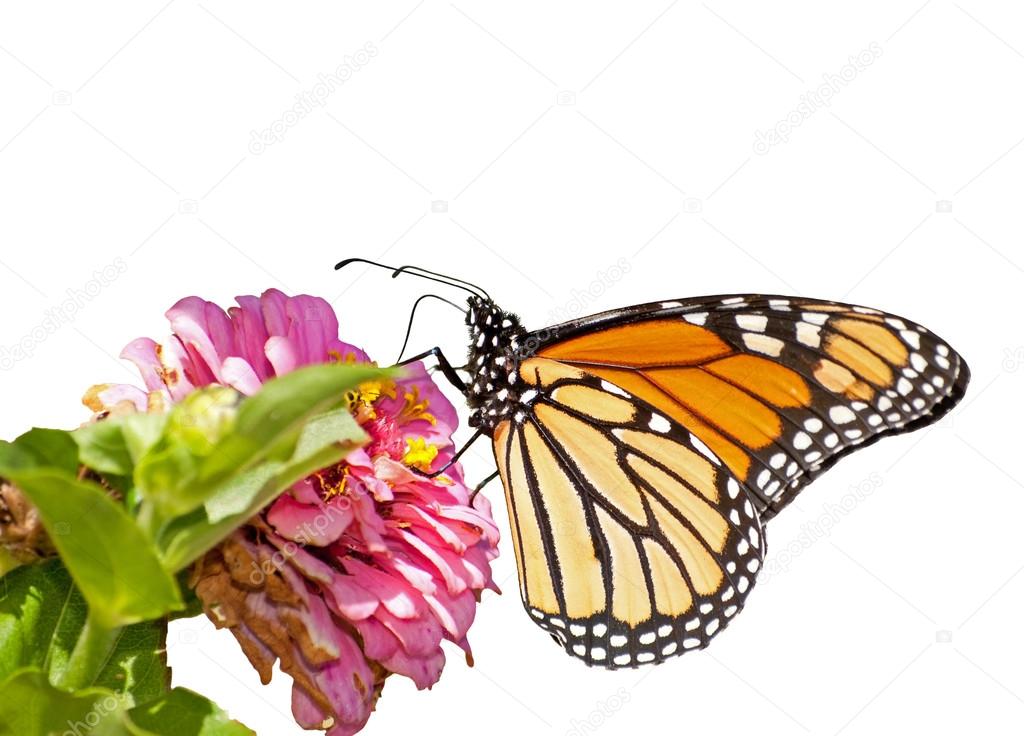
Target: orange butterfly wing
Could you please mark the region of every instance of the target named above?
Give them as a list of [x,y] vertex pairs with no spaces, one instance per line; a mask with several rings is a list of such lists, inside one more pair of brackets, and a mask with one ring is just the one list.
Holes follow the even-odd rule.
[[611,312],[549,329],[537,356],[582,369],[623,389],[661,411],[701,439],[753,493],[765,521],[793,499],[795,491],[835,463],[842,455],[888,434],[908,431],[936,420],[960,400],[970,377],[966,363],[944,342],[919,324],[872,309],[812,299],[747,295],[651,304]]

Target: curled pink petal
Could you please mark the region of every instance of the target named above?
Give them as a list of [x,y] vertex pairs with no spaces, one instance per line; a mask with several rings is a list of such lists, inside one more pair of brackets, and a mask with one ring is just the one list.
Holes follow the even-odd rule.
[[300,355],[295,345],[288,338],[280,336],[273,336],[268,339],[265,345],[264,350],[266,357],[269,361],[276,375],[287,373],[300,366]]
[[170,308],[166,314],[173,330],[191,356],[198,369],[200,361],[215,380],[219,380],[222,359],[228,352],[231,346],[224,343],[225,338],[223,322],[214,316],[218,313],[223,314],[217,307],[197,297],[186,297]]
[[228,313],[231,319],[234,331],[235,354],[249,363],[261,382],[272,376],[271,368],[264,353],[264,346],[269,336],[263,320],[259,297],[252,296],[240,296],[236,298],[239,306],[229,308]]
[[230,386],[245,395],[250,396],[255,394],[262,387],[262,382],[250,363],[239,357],[228,357],[223,362],[221,372],[221,379],[224,384]]
[[164,369],[157,351],[158,344],[150,338],[139,338],[128,344],[120,353],[120,357],[132,361],[141,374],[146,387],[149,391],[164,389],[163,375]]

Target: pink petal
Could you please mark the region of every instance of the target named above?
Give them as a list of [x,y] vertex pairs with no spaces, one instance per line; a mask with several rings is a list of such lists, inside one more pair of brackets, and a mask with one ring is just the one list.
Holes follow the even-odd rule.
[[212,381],[212,377],[205,367],[200,370],[193,362],[185,348],[177,337],[171,336],[158,352],[159,357],[165,369],[164,380],[173,401],[178,402],[193,391],[195,387],[207,385]]
[[359,585],[378,599],[390,613],[399,618],[410,619],[424,612],[421,594],[410,586],[405,580],[376,569],[351,556],[342,561],[346,571],[355,578]]
[[397,535],[422,556],[437,570],[445,581],[449,591],[453,593],[459,593],[467,587],[467,581],[461,577],[464,571],[463,567],[460,563],[461,558],[429,544],[418,536],[411,534],[404,530],[397,530]]
[[393,656],[381,662],[385,667],[393,672],[407,676],[416,684],[417,688],[421,690],[430,688],[438,681],[443,670],[445,662],[445,657],[443,651],[437,649],[424,656],[413,656],[399,648]]
[[[386,398],[381,400],[378,405],[387,413],[397,415],[405,405],[405,394],[412,391],[413,386],[419,389],[419,398],[428,401],[427,411],[435,417],[438,423],[446,428],[445,437],[458,425],[458,415],[456,409],[429,375],[425,366],[421,361],[403,367],[404,377],[397,382],[398,391],[395,399]],[[418,420],[412,425],[419,431],[431,425],[425,420]]]
[[303,627],[316,649],[333,658],[341,656],[339,641],[341,637],[326,605],[318,594],[311,593],[298,574],[289,566],[281,567],[281,572],[288,581],[289,587],[303,599],[304,605],[296,610],[296,614],[302,621]]
[[400,642],[396,636],[376,618],[371,618],[354,623],[363,641],[365,654],[368,658],[379,661],[389,658],[400,648]]
[[260,303],[264,322],[269,336],[288,336],[290,322],[286,308],[288,297],[276,289],[269,289],[260,296]]
[[[339,633],[340,658],[314,671],[312,678],[334,707],[335,712],[332,726],[328,732],[329,736],[352,736],[362,729],[368,720],[372,711],[373,676],[362,653],[350,636]],[[329,717],[296,685],[292,694],[292,713],[299,725],[308,729],[325,728]]]
[[[302,728],[311,730],[324,728],[324,724],[328,721],[329,716],[323,712],[315,702],[297,684],[292,687],[292,714],[294,719]],[[352,735],[358,731],[351,731]]]
[[239,306],[228,309],[235,335],[234,339],[237,354],[250,364],[261,381],[266,381],[272,374],[270,365],[265,356],[264,347],[269,336],[264,322],[259,298],[254,296],[240,296],[235,298]]
[[457,641],[465,637],[474,620],[477,602],[474,592],[467,590],[456,596],[450,596],[446,591],[439,589],[435,595],[424,596],[426,601],[444,628],[453,639]]
[[321,547],[327,546],[339,539],[354,519],[350,504],[340,497],[329,503],[319,506],[300,503],[289,494],[283,494],[276,500],[267,513],[268,522],[283,536],[295,542]]
[[163,368],[157,353],[157,343],[149,338],[138,338],[127,345],[120,353],[120,358],[129,360],[134,364],[141,374],[145,385],[149,391],[164,389]]
[[262,386],[261,381],[250,364],[242,358],[236,357],[229,357],[224,360],[221,371],[221,378],[223,383],[234,388],[241,393],[248,396],[254,395]]
[[417,590],[426,595],[433,594],[437,589],[433,573],[416,565],[404,554],[404,550],[400,548],[398,544],[390,546],[392,554],[380,557],[377,562],[382,568],[405,579]]
[[[393,523],[403,521],[413,526],[429,529],[435,533],[450,548],[457,552],[463,552],[467,546],[454,530],[421,507],[406,503],[394,503],[391,507],[392,511],[391,516]],[[475,543],[476,538],[472,538],[471,543]]]
[[274,370],[274,374],[279,376],[293,371],[299,364],[299,355],[295,347],[289,339],[281,336],[273,336],[268,339],[264,349],[266,356]]
[[368,717],[373,690],[374,678],[363,653],[351,637],[337,629],[337,644],[340,650],[339,658],[321,668],[315,676],[315,680],[334,706],[339,719],[348,723],[364,723]]
[[351,576],[337,572],[326,589],[332,594],[327,604],[334,603],[333,610],[342,617],[347,619],[351,622],[359,622],[372,616],[377,610],[380,604],[379,599],[356,582]]
[[[481,536],[492,546],[497,546],[500,538],[498,527],[493,521],[489,511],[483,511],[464,506],[442,506],[437,512],[441,518],[457,522],[456,528],[462,539],[466,541],[468,535],[474,535],[478,541]],[[462,525],[474,527],[477,531],[469,532]],[[477,500],[482,497],[478,495]]]
[[328,341],[327,349],[328,353],[331,357],[340,356],[342,362],[347,362],[351,360],[356,363],[366,363],[371,362],[370,358],[362,349],[336,339]]
[[332,566],[309,553],[300,546],[281,537],[271,532],[267,532],[266,537],[281,553],[284,562],[290,563],[297,568],[309,579],[323,585],[330,585],[335,576],[335,571]]
[[[224,341],[230,338],[230,330],[224,330],[229,323],[226,315],[217,307],[197,297],[186,297],[175,304],[166,314],[174,333],[182,342],[185,348],[197,363],[201,361],[219,383],[222,358],[226,356],[233,346]],[[217,319],[218,313],[224,320]],[[222,342],[218,346],[215,340]]]
[[293,336],[299,348],[300,361],[305,365],[316,362],[325,362],[328,358],[328,342],[337,338],[338,332],[338,323],[332,308],[325,300],[305,295],[300,295],[292,298],[286,306],[287,313],[292,322],[289,336]]
[[148,395],[140,389],[133,386],[122,384],[114,384],[106,387],[96,395],[96,396],[105,408],[112,408],[123,401],[127,401],[132,403],[139,412],[146,412],[148,405]]
[[373,616],[398,638],[404,650],[414,656],[426,656],[439,647],[440,642],[443,637],[443,631],[438,621],[431,615],[409,620],[397,618],[381,607]]
[[[353,493],[348,497],[351,502],[351,507],[358,525],[360,533],[368,551],[372,553],[381,553],[388,552],[384,537],[388,530],[378,512],[372,499],[363,489],[355,488]],[[358,483],[352,483],[354,487]]]
[[317,504],[321,502],[321,498],[319,493],[309,478],[306,478],[296,483],[290,488],[290,492],[296,500],[306,504]]

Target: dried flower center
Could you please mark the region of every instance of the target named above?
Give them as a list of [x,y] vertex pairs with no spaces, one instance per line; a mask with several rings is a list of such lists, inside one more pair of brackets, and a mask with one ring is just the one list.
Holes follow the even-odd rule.
[[345,494],[350,470],[349,466],[344,463],[340,463],[324,469],[310,476],[310,481],[322,499],[326,501]]

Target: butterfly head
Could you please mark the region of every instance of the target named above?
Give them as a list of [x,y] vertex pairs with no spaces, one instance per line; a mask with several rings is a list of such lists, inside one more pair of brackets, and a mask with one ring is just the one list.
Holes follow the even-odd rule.
[[470,339],[467,367],[473,378],[467,386],[466,397],[472,413],[469,421],[472,426],[492,429],[514,410],[519,392],[517,373],[524,344],[526,332],[515,314],[503,310],[491,300],[473,296],[468,299],[466,321]]

